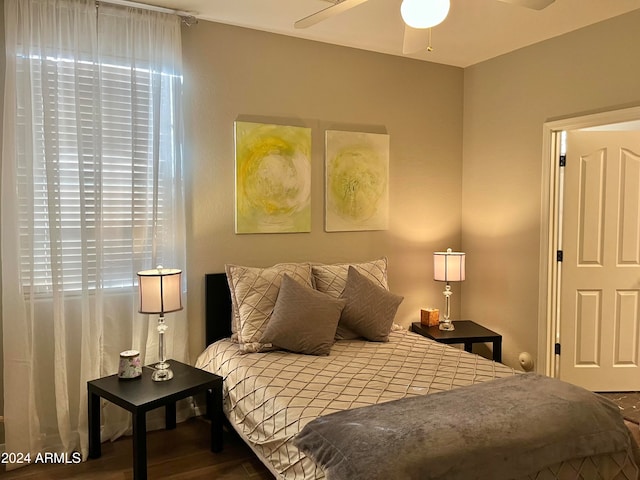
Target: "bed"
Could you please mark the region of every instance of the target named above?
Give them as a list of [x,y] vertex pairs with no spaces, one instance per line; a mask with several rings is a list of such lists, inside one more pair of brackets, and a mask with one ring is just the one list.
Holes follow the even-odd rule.
[[[338,328],[320,354],[294,353],[258,341],[280,312],[274,305],[285,293],[285,288],[278,289],[282,280],[296,282],[335,298],[346,291],[348,274],[357,269],[369,281],[386,290],[386,259],[356,264],[338,264],[326,267],[302,264],[281,264],[268,269],[228,266],[226,273],[206,274],[206,337],[208,346],[197,359],[196,366],[224,377],[224,412],[230,424],[275,476],[282,479],[361,478],[501,478],[489,468],[475,468],[481,474],[455,473],[459,459],[474,457],[460,452],[448,459],[453,466],[448,469],[414,466],[418,472],[388,475],[379,459],[390,457],[374,449],[376,437],[381,439],[383,452],[385,439],[376,433],[383,430],[377,419],[384,418],[394,426],[401,423],[410,408],[416,421],[405,422],[421,427],[422,442],[393,437],[399,451],[392,460],[424,457],[440,467],[447,461],[437,454],[448,430],[452,432],[450,416],[447,431],[440,420],[447,416],[437,408],[453,405],[475,405],[471,410],[489,415],[493,386],[525,377],[509,367],[453,347],[435,342],[391,324],[383,341],[370,341]],[[528,453],[513,454],[520,473],[503,478],[540,479],[638,479],[640,459],[638,448],[613,405],[596,398],[596,414],[605,413],[616,438],[600,440],[596,451],[583,439],[595,436],[589,429],[574,444],[591,454],[569,458],[554,458],[553,463],[536,465],[530,462]],[[471,420],[470,409],[456,410],[455,426],[465,422],[479,430],[468,435],[484,435],[488,424]],[[337,447],[345,450],[358,443],[365,445],[359,453],[340,451],[340,469],[335,464],[335,452],[327,456],[327,446],[334,449],[342,439],[345,444]],[[240,316],[258,312],[264,323],[257,330],[243,328]],[[344,434],[355,435],[353,427],[336,433],[336,426],[353,425],[373,430],[363,430],[366,441],[355,441]],[[310,313],[313,326],[298,324],[294,329],[317,328],[319,315],[336,316],[322,308],[319,313]],[[312,438],[321,452],[298,448],[301,439]],[[487,453],[510,447],[507,442],[494,449],[484,437],[483,456],[486,463]],[[577,423],[566,427],[573,431],[599,421],[582,422],[576,413],[561,417],[577,417]],[[251,305],[244,312],[238,311],[238,304]],[[244,280],[249,287],[246,291],[238,287]],[[388,465],[393,473],[404,471]],[[291,349],[316,347],[294,345]],[[546,442],[543,432],[541,447]]]

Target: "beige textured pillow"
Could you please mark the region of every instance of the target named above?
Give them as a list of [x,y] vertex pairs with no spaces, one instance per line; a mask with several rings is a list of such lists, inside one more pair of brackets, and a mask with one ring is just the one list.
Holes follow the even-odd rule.
[[[388,291],[387,276],[387,258],[385,257],[377,260],[357,263],[343,263],[324,265],[313,265],[312,270],[315,286],[317,290],[337,298],[341,296],[346,285],[349,267],[352,266],[360,273],[377,285]],[[340,323],[336,333],[336,339],[352,339],[359,338],[359,335]]]
[[349,266],[353,266],[360,273],[371,280],[376,284],[388,290],[387,279],[387,259],[385,257],[377,260],[357,263],[343,263],[323,265],[312,265],[312,271],[315,283],[315,288],[319,291],[330,295],[337,298],[341,295],[346,284]]
[[328,355],[333,344],[339,319],[346,302],[302,285],[285,274],[282,280],[277,300],[272,315],[260,340],[261,344],[271,344],[276,347],[295,352],[313,355]]
[[356,268],[349,266],[347,282],[341,297],[347,300],[339,322],[360,336],[372,341],[388,341],[389,334],[399,305],[403,301],[403,297],[390,292],[376,284],[358,272]]
[[233,317],[232,332],[237,333],[237,338],[242,352],[252,352],[261,351],[262,346],[259,341],[270,318],[277,299],[281,281],[285,273],[298,282],[311,288],[313,287],[311,265],[307,263],[285,263],[266,268],[247,267],[229,264],[225,266],[228,281],[231,293]]

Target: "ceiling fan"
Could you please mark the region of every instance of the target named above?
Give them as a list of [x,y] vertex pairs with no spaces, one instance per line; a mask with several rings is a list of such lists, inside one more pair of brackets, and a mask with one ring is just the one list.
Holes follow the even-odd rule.
[[[369,0],[324,0],[332,4],[328,7],[299,20],[294,23],[294,28],[307,28],[333,16],[342,13]],[[403,44],[403,54],[407,55],[424,49],[431,50],[430,39],[430,27],[417,28],[407,25],[405,19],[405,28]],[[497,0],[502,2],[516,5],[536,10],[542,10],[551,4],[556,0]],[[435,23],[432,26],[439,24],[446,16],[448,12],[448,0],[447,6],[443,16]],[[405,0],[403,0],[403,6],[401,9],[405,7]],[[406,2],[415,4],[417,0],[413,0],[413,2]]]

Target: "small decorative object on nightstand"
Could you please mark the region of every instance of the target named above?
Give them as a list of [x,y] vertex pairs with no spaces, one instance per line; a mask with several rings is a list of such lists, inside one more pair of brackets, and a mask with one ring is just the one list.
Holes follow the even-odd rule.
[[434,280],[447,282],[444,293],[446,303],[444,315],[440,322],[439,328],[442,330],[451,331],[455,329],[453,323],[450,318],[450,298],[453,293],[449,284],[449,282],[465,281],[465,253],[461,252],[453,252],[450,247],[446,252],[434,252]]
[[118,377],[121,379],[131,379],[140,378],[142,373],[142,369],[139,352],[135,350],[128,350],[120,353],[120,359],[118,373]]
[[421,309],[421,324],[427,326],[439,326],[439,310],[431,308]]

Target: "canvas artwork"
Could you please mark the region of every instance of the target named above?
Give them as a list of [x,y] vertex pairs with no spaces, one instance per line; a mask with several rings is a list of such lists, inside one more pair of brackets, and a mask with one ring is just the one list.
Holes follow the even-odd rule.
[[311,132],[310,128],[236,121],[235,126],[236,187],[236,233],[276,233],[309,232],[311,227]]
[[325,136],[326,149],[325,167],[326,171],[325,210],[325,228],[327,232],[346,231],[385,230],[388,228],[389,135],[339,131],[326,131]]

